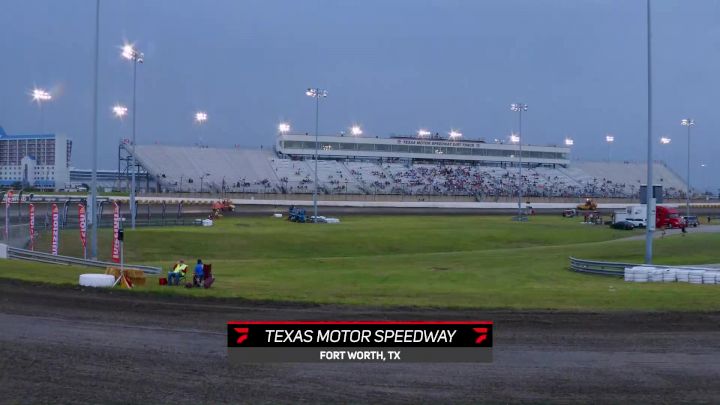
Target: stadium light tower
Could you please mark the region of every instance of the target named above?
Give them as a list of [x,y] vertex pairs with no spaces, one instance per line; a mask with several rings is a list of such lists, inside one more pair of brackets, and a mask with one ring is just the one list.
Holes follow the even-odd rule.
[[131,229],[135,230],[136,224],[136,173],[135,160],[136,136],[136,104],[137,72],[137,65],[144,63],[144,54],[135,49],[131,43],[123,45],[121,53],[122,57],[133,62],[133,90],[132,113],[132,148],[133,152],[130,157],[131,179],[130,201],[131,217]]
[[356,125],[355,125],[351,127],[351,134],[354,136],[360,136],[364,133],[363,132],[360,126]]
[[690,148],[691,128],[695,126],[694,119],[688,119],[681,119],[681,125],[687,127],[687,166],[686,189],[686,216],[690,216],[690,194],[691,190],[690,183]]
[[291,128],[289,123],[285,122],[283,122],[278,125],[278,132],[283,135],[289,132]]
[[614,142],[615,141],[615,137],[612,135],[606,135],[605,138],[605,140],[608,146],[608,162],[610,162],[611,158],[611,146]]
[[42,105],[45,102],[51,101],[53,97],[49,92],[43,89],[39,88],[34,88],[30,93],[33,101],[37,103],[40,113],[40,131],[44,133],[44,114],[43,110]]
[[91,145],[92,149],[91,172],[91,184],[90,197],[87,206],[87,224],[89,229],[90,237],[91,259],[97,259],[97,231],[99,219],[97,212],[97,162],[98,138],[99,92],[98,88],[99,68],[99,44],[100,22],[100,0],[96,0],[94,51],[93,82],[93,105],[92,128],[92,140]]
[[516,218],[517,221],[525,221],[528,219],[523,215],[522,208],[522,144],[521,140],[522,136],[522,113],[528,110],[528,106],[523,103],[514,103],[510,105],[511,111],[518,113],[518,129],[517,142],[519,147],[518,186],[518,214]]
[[420,138],[426,138],[430,136],[431,134],[431,132],[427,130],[423,129],[421,129],[417,131],[417,136]]
[[327,91],[319,88],[309,88],[305,92],[306,96],[314,98],[316,106],[315,127],[315,173],[313,198],[314,214],[313,222],[317,223],[318,211],[318,152],[319,144],[318,140],[319,122],[319,99],[327,97]]

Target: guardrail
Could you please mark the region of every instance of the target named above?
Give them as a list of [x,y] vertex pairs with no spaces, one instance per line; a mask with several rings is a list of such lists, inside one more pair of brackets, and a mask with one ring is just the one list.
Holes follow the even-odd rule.
[[711,267],[700,265],[686,265],[682,266],[678,265],[672,266],[651,264],[653,265],[648,265],[632,263],[610,262],[586,260],[570,257],[570,270],[581,273],[620,277],[624,276],[625,267],[648,266],[661,269],[666,268],[693,270],[710,270],[717,271],[718,269]]
[[[118,267],[117,263],[92,260],[78,258],[66,256],[54,255],[48,253],[38,252],[20,248],[8,247],[8,258],[40,262],[52,264],[77,265],[89,267],[105,268],[110,267]],[[125,264],[123,268],[140,270],[149,275],[157,275],[162,273],[162,269],[158,267],[139,265],[135,265]]]
[[610,276],[623,277],[625,268],[628,267],[640,266],[640,264],[626,263],[596,261],[586,260],[570,257],[570,269],[575,272],[600,275]]

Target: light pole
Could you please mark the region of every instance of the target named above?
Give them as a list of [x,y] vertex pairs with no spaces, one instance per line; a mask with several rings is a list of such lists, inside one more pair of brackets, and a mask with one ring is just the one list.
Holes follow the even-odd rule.
[[646,0],[646,26],[647,30],[646,37],[647,43],[646,47],[647,55],[646,61],[647,67],[647,153],[646,172],[647,176],[646,183],[646,221],[645,244],[645,264],[652,264],[653,250],[653,234],[655,230],[656,222],[656,214],[654,190],[653,161],[653,138],[652,113],[653,109],[652,98],[652,63],[651,30],[651,7],[650,0]]
[[132,152],[130,157],[131,179],[130,201],[131,217],[131,229],[135,230],[136,222],[136,204],[135,200],[136,188],[135,152],[136,142],[136,83],[137,85],[136,79],[137,65],[144,62],[144,54],[136,50],[132,44],[125,44],[122,48],[121,56],[133,62],[133,90],[132,113]]
[[605,140],[608,146],[608,162],[610,162],[611,158],[611,146],[614,142],[615,138],[613,135],[606,135],[605,138]]
[[52,95],[47,91],[43,89],[39,88],[34,88],[31,93],[32,100],[37,103],[40,113],[40,131],[44,133],[44,115],[42,105],[43,102],[50,101],[52,100]]
[[695,126],[694,119],[681,119],[681,125],[687,127],[687,166],[686,189],[686,216],[690,216],[690,194],[691,190],[690,183],[690,148],[691,128]]
[[88,206],[87,216],[89,219],[88,223],[90,232],[91,258],[97,260],[97,232],[99,217],[97,214],[97,160],[98,138],[98,119],[99,109],[98,104],[99,92],[98,88],[99,66],[99,43],[100,21],[100,0],[96,0],[94,59],[93,103],[92,136],[92,162],[90,200]]
[[314,218],[313,222],[317,222],[318,212],[318,149],[319,147],[318,142],[319,120],[319,99],[327,97],[327,91],[319,88],[308,88],[305,94],[309,97],[314,97],[316,102],[315,131],[315,174],[313,199],[314,211]]
[[203,191],[203,182],[206,177],[210,176],[210,173],[205,173],[205,174],[200,176],[201,184],[200,193],[204,192]]
[[523,221],[527,220],[522,211],[522,141],[522,113],[528,110],[528,105],[521,103],[514,103],[510,105],[511,111],[518,113],[518,130],[517,141],[519,148],[518,187],[518,215],[516,219],[518,221]]

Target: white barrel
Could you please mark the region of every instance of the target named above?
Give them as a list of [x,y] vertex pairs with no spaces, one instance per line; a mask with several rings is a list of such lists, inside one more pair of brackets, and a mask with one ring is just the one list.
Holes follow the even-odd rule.
[[689,282],[689,273],[690,271],[686,269],[676,269],[676,277],[678,282]]
[[113,275],[97,274],[81,274],[79,278],[79,283],[81,286],[96,287],[112,287],[115,282],[115,278]]
[[703,274],[706,272],[702,270],[690,270],[688,274],[689,282],[692,284],[702,284],[703,282]]
[[648,271],[648,281],[653,282],[662,282],[663,280],[663,271],[662,269],[653,268],[653,269]]
[[716,281],[718,273],[713,271],[705,271],[703,275],[703,284],[716,284]]
[[649,273],[646,267],[641,269],[636,268],[633,275],[633,282],[642,282],[640,283],[648,282],[649,278]]
[[669,269],[663,269],[663,282],[674,282],[677,280],[676,275],[676,271],[677,270],[668,268]]
[[624,281],[629,282],[633,281],[634,271],[634,267],[626,267],[624,271]]

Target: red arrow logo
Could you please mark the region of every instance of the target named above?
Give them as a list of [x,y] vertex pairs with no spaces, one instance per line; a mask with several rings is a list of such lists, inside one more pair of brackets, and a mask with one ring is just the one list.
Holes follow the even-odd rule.
[[237,339],[236,343],[239,344],[243,343],[248,337],[249,329],[247,328],[234,328],[237,333],[240,334],[238,338]]
[[473,328],[474,331],[479,334],[479,335],[475,342],[476,344],[480,344],[487,339],[488,328],[482,327],[484,328]]

